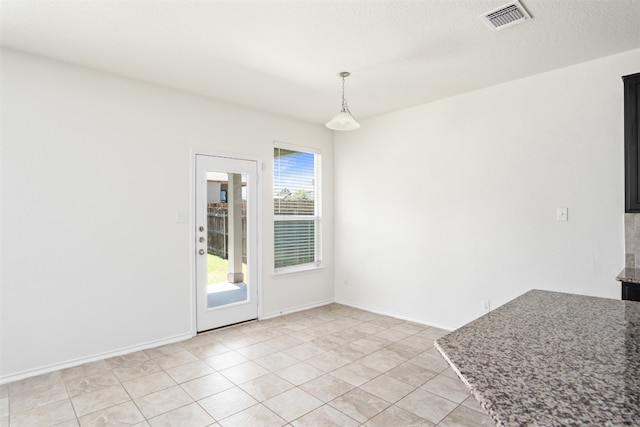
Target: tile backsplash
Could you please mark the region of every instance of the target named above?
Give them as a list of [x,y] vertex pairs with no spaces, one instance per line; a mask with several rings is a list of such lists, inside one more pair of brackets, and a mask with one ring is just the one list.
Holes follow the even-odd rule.
[[624,213],[625,231],[625,268],[640,268],[640,214]]

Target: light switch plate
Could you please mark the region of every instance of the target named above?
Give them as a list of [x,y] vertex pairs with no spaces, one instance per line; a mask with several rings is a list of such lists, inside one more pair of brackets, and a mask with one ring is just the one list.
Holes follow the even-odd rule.
[[568,221],[568,208],[557,208],[556,215],[556,221]]
[[188,212],[181,211],[177,211],[176,214],[176,223],[188,223],[189,218],[188,217]]

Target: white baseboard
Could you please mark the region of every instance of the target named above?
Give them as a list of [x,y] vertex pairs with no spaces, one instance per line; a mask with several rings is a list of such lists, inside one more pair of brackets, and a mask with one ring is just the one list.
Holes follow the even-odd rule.
[[181,341],[192,338],[193,334],[185,334],[177,335],[159,340],[151,341],[142,344],[102,353],[58,363],[7,375],[0,376],[0,385],[3,384],[16,381],[35,376],[92,362],[122,355]]
[[261,320],[265,320],[297,312],[319,307],[322,306],[333,303],[335,301],[332,299],[322,301],[318,302],[295,307],[289,308],[285,310],[274,312],[266,314],[263,313]]
[[434,327],[442,329],[449,331],[456,329],[449,326],[431,322],[427,320],[415,318],[396,313],[390,312],[372,307],[364,305],[341,300],[335,300],[335,304],[336,303],[367,311],[408,321],[415,323],[421,324],[427,326]]
[[[187,333],[145,343],[99,354],[58,363],[7,375],[0,376],[0,385],[47,373],[113,357],[177,342],[192,338],[193,334]],[[264,314],[260,320],[265,320],[297,312],[311,309],[323,306],[334,302],[340,304],[351,307],[416,323],[443,329],[450,331],[454,329],[443,325],[427,321],[427,320],[414,318],[364,305],[341,300],[328,299],[326,300],[289,308],[285,310]]]

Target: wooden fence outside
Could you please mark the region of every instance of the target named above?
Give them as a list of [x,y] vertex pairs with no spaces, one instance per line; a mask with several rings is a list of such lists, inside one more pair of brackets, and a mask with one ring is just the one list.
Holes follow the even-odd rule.
[[278,199],[274,199],[274,213],[277,215],[314,215],[314,206],[315,208],[314,200],[294,200]]
[[[207,207],[207,228],[208,232],[207,241],[208,254],[219,256],[224,259],[228,259],[228,203],[209,203]],[[281,215],[314,215],[314,200],[274,200],[276,214]],[[247,237],[247,228],[246,203],[243,203],[242,212],[242,246],[243,262],[247,263],[247,253],[246,249]]]
[[[209,254],[218,256],[224,259],[228,259],[228,237],[229,233],[228,228],[228,205],[225,203],[209,203],[207,211],[207,245]],[[247,263],[246,239],[247,241],[246,204],[243,204],[242,215],[242,250],[243,262]]]

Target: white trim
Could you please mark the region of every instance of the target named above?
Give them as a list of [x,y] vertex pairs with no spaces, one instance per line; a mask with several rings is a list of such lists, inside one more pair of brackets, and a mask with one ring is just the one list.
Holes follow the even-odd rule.
[[317,218],[315,227],[317,227],[315,243],[316,257],[316,263],[320,266],[322,265],[322,261],[324,257],[323,251],[324,245],[324,216],[323,207],[324,201],[323,182],[324,176],[322,168],[322,155],[314,156],[314,167],[316,171],[315,187],[315,191],[320,197],[314,197],[315,201],[314,205],[315,209],[314,215]]
[[275,277],[297,273],[312,271],[321,270],[325,268],[321,260],[309,263],[301,264],[274,269],[272,275]]
[[276,312],[270,313],[265,314],[260,320],[265,320],[282,316],[319,307],[327,305],[332,303],[335,301],[332,299],[322,301],[318,302],[294,307],[284,310]]
[[335,300],[335,303],[340,304],[359,309],[395,318],[415,323],[446,330],[448,331],[452,331],[456,329],[451,327],[440,324],[427,321],[423,319],[419,319],[390,312],[373,308],[369,306],[365,305],[348,302],[341,300]]
[[220,151],[203,148],[192,147],[190,150],[190,154],[192,161],[192,166],[195,166],[195,155],[202,155],[242,160],[254,161],[260,164],[263,162],[261,157],[248,154]]
[[307,152],[316,154],[320,155],[322,154],[322,150],[318,148],[301,145],[287,143],[276,141],[274,141],[274,147],[281,148],[294,151],[303,152]]
[[191,148],[189,155],[190,166],[189,171],[190,180],[189,195],[190,222],[189,245],[189,274],[190,278],[189,282],[191,299],[190,314],[191,332],[194,337],[197,333],[197,308],[196,281],[197,279],[195,266],[196,262],[195,252],[196,254],[196,211],[195,207],[196,203],[196,175],[197,155],[202,151]]
[[151,341],[141,344],[122,348],[117,350],[100,353],[94,355],[57,363],[0,377],[0,384],[3,384],[59,370],[82,365],[88,363],[106,359],[148,349],[186,340],[192,338],[194,335],[187,333],[158,340]]

